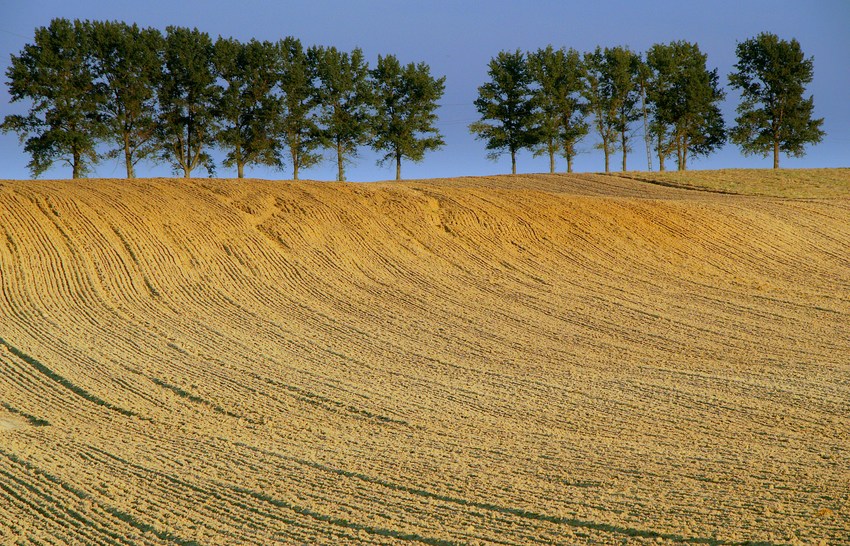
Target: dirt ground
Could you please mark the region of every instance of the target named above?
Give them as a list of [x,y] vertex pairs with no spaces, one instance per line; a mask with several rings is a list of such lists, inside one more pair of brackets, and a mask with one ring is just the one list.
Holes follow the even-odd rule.
[[850,544],[850,197],[838,196],[798,198],[697,191],[605,175],[526,175],[369,184],[167,179],[0,182],[0,458],[0,544],[581,544]]

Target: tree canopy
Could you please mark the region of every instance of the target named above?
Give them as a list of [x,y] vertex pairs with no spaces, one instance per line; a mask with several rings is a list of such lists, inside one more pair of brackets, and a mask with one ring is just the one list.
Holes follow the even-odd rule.
[[36,177],[52,166],[55,161],[62,161],[71,166],[73,179],[83,177],[99,159],[97,144],[107,133],[102,113],[107,97],[106,87],[97,81],[97,69],[90,54],[92,43],[84,23],[78,20],[53,19],[48,27],[36,28],[34,44],[27,44],[19,55],[12,55],[11,64],[7,71],[8,85],[12,101],[30,100],[31,105],[27,114],[6,116],[2,125],[3,132],[13,131],[18,133],[25,150],[31,157],[28,167]]
[[706,66],[707,58],[699,49],[698,45],[683,41],[666,44],[655,44],[648,50],[646,62],[650,72],[648,94],[654,117],[653,130],[655,134],[661,170],[664,170],[664,159],[675,151],[679,170],[686,170],[688,156],[706,155],[720,147],[725,141],[724,124],[718,103],[726,96],[719,87],[717,70],[708,70]]
[[271,42],[254,40],[244,43],[231,39],[219,38],[214,45],[213,64],[217,77],[225,83],[216,106],[216,113],[220,123],[216,141],[227,150],[224,166],[237,166],[237,177],[243,178],[245,165],[258,164],[281,167],[281,147],[277,137],[282,111],[281,99],[273,92],[278,82],[276,48]]
[[334,47],[318,47],[311,50],[317,71],[318,86],[320,133],[321,142],[336,152],[339,182],[345,180],[344,165],[348,158],[356,156],[359,147],[368,143],[369,137],[368,131],[370,114],[371,94],[369,83],[369,68],[362,51],[357,47],[350,53],[340,51]]
[[576,145],[588,132],[589,127],[586,122],[586,105],[581,98],[583,69],[580,54],[574,49],[567,50],[563,48],[556,50],[550,45],[527,54],[530,74],[536,86],[536,99],[540,110],[539,143],[536,148],[535,155],[548,154],[551,174],[555,172],[555,156],[559,151],[567,160],[567,171],[572,172],[573,159],[576,154]]
[[745,155],[758,154],[765,156],[773,152],[773,167],[778,169],[780,152],[793,156],[802,156],[806,145],[820,142],[825,134],[822,129],[823,118],[813,118],[813,97],[804,98],[805,86],[813,80],[813,59],[805,57],[797,40],[786,41],[771,33],[762,33],[737,45],[736,52],[739,61],[735,64],[736,71],[729,75],[730,85],[741,92],[742,99],[737,109],[736,126],[732,129],[731,138],[742,150]]
[[516,175],[516,155],[520,149],[530,149],[540,142],[539,115],[536,95],[533,89],[533,81],[523,52],[516,50],[515,52],[503,51],[490,61],[488,73],[491,80],[478,88],[478,97],[474,103],[482,119],[470,125],[470,131],[479,139],[486,141],[486,148],[490,150],[489,157],[494,160],[503,153],[507,152],[511,155],[512,173]]
[[426,151],[438,149],[444,145],[443,137],[435,126],[437,102],[442,96],[445,88],[445,77],[439,78],[431,77],[429,65],[410,63],[403,67],[394,55],[378,56],[376,68],[371,71],[373,90],[372,148],[386,153],[379,163],[394,161],[396,166],[396,179],[401,179],[401,160],[405,158],[415,161],[421,161]]

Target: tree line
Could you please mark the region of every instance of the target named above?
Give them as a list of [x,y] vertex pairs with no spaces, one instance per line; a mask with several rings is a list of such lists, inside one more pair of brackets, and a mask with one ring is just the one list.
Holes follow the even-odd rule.
[[631,151],[635,125],[642,123],[649,168],[654,154],[662,171],[666,169],[666,159],[674,158],[679,170],[685,170],[689,158],[711,154],[731,139],[746,154],[773,155],[774,169],[779,167],[779,154],[803,156],[805,144],[820,142],[824,134],[821,128],[824,119],[813,119],[813,97],[804,98],[805,85],[813,80],[813,60],[804,56],[797,40],[785,41],[767,32],[737,44],[738,61],[728,79],[731,86],[741,92],[742,100],[737,109],[736,125],[727,130],[718,104],[726,97],[716,69],[707,68],[707,57],[694,42],[680,41],[653,45],[643,56],[623,46],[596,49],[582,54],[574,49],[546,47],[533,52],[501,51],[488,65],[490,81],[479,87],[475,105],[481,118],[469,126],[471,133],[485,142],[491,159],[509,153],[514,175],[518,150],[529,149],[535,156],[548,155],[551,172],[555,172],[555,155],[563,155],[570,173],[579,142],[593,130],[600,139],[595,146],[603,151],[605,172],[610,172],[610,157],[617,151],[622,152],[622,170],[627,171],[627,154]]
[[[13,54],[6,78],[12,101],[29,100],[31,105],[27,114],[6,116],[0,129],[17,133],[31,159],[28,166],[35,177],[59,161],[71,165],[74,179],[83,176],[103,158],[123,158],[128,179],[135,177],[135,166],[142,160],[165,162],[187,178],[199,167],[213,175],[216,166],[209,151],[216,146],[225,152],[224,167],[235,167],[240,178],[249,164],[281,167],[286,154],[296,180],[300,170],[319,163],[322,148],[336,153],[338,180],[345,180],[345,166],[364,145],[384,154],[380,162],[391,161],[396,164],[396,177],[400,179],[402,159],[421,161],[425,153],[444,146],[443,137],[435,127],[437,103],[444,93],[445,77],[434,78],[427,63],[402,64],[394,55],[380,56],[371,70],[360,48],[349,52],[322,46],[305,47],[293,36],[276,42],[252,40],[244,43],[232,38],[213,38],[197,29],[169,26],[165,32],[120,22],[55,19],[48,26],[35,29],[34,44],[27,44],[17,56]],[[110,151],[100,152],[107,143]]]
[[[210,152],[215,147],[224,152],[223,164],[243,177],[246,166],[263,165],[282,168],[285,156],[296,180],[301,170],[321,162],[323,149],[336,157],[338,180],[345,180],[345,166],[367,145],[382,155],[379,164],[394,162],[399,180],[402,160],[421,161],[426,153],[446,144],[436,125],[436,109],[445,89],[445,77],[434,78],[427,63],[402,64],[394,55],[379,56],[371,69],[359,47],[347,53],[334,47],[306,46],[291,36],[275,42],[212,37],[198,29],[170,26],[164,31],[119,22],[54,19],[47,27],[36,28],[34,42],[12,57],[6,75],[12,101],[30,101],[27,114],[6,116],[0,130],[17,133],[31,159],[28,166],[35,177],[60,161],[71,166],[74,179],[83,176],[103,158],[123,158],[128,178],[133,178],[139,161],[165,162],[186,178],[201,167],[212,175],[217,167]],[[727,81],[742,94],[734,127],[727,129],[718,104],[725,99],[717,69],[708,69],[707,57],[694,42],[680,41],[654,45],[642,55],[620,45],[587,52],[549,46],[531,52],[503,51],[489,61],[489,81],[479,87],[475,106],[481,118],[469,126],[471,133],[484,142],[491,158],[510,153],[513,174],[520,149],[548,156],[551,173],[555,171],[555,156],[563,156],[571,173],[579,142],[594,131],[608,173],[612,155],[621,151],[623,172],[640,125],[651,169],[654,155],[662,172],[671,158],[685,171],[689,158],[708,155],[731,140],[746,154],[772,155],[777,169],[780,154],[803,156],[805,145],[821,141],[823,119],[813,119],[813,97],[804,97],[805,86],[813,79],[813,60],[804,56],[798,42],[763,33],[737,45],[738,63]]]

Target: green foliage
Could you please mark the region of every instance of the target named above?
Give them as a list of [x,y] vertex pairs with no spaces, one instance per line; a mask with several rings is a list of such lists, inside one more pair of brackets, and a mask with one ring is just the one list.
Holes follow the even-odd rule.
[[310,49],[309,54],[313,59],[316,67],[321,130],[320,139],[323,145],[336,151],[338,167],[338,181],[345,181],[344,164],[348,158],[356,156],[358,147],[368,143],[371,96],[371,90],[369,84],[369,69],[362,52],[358,47],[350,53],[342,52],[333,47],[315,47]]
[[491,151],[487,156],[494,160],[506,151],[511,154],[512,173],[516,175],[516,153],[522,149],[530,149],[540,142],[539,115],[536,95],[533,89],[533,80],[524,54],[519,49],[514,52],[503,51],[490,61],[488,73],[491,80],[478,88],[478,97],[474,103],[481,116],[480,120],[470,125],[470,131],[479,139],[486,141],[486,148]]
[[648,81],[648,97],[653,113],[652,131],[656,141],[656,147],[662,171],[664,168],[664,159],[675,151],[679,170],[686,170],[688,156],[707,155],[723,145],[726,139],[723,119],[718,104],[726,96],[719,86],[717,70],[709,71],[706,67],[707,57],[699,49],[698,45],[678,40],[669,44],[654,44],[647,53]]
[[278,79],[277,69],[278,49],[272,42],[252,40],[247,43],[241,43],[231,38],[219,38],[214,45],[213,58],[215,73],[225,84],[217,102],[216,116],[220,122],[216,141],[227,151],[224,166],[237,166],[237,177],[243,178],[245,165],[257,164],[280,167],[282,163],[280,147],[277,136],[280,118],[282,114],[282,101],[274,92]]
[[34,177],[39,176],[59,160],[71,166],[73,179],[84,176],[99,159],[97,143],[106,131],[101,112],[106,96],[104,86],[96,81],[96,69],[89,54],[91,44],[83,22],[78,20],[54,19],[49,26],[35,29],[35,43],[26,45],[19,55],[12,55],[11,64],[6,73],[12,102],[29,99],[32,103],[27,114],[6,116],[0,128],[5,132],[16,132],[31,158],[28,166]]
[[618,110],[614,93],[614,88],[607,65],[606,58],[601,48],[597,47],[594,52],[585,53],[583,59],[585,84],[583,92],[589,109],[594,118],[593,124],[602,141],[595,147],[602,149],[605,157],[605,172],[609,172],[609,156],[615,149],[618,124]]
[[576,152],[576,143],[588,134],[589,127],[585,120],[587,107],[580,97],[583,86],[583,67],[580,55],[576,50],[553,49],[551,45],[528,54],[528,63],[531,76],[537,87],[536,100],[541,112],[540,141],[533,155],[549,154],[550,172],[554,172],[554,155],[559,152],[563,154],[568,164],[568,172],[572,172],[572,162]]
[[314,151],[320,146],[320,132],[316,121],[315,110],[318,103],[317,89],[315,84],[316,70],[315,63],[317,59],[306,53],[300,41],[296,38],[288,37],[277,43],[279,68],[279,86],[282,92],[283,103],[280,122],[280,130],[284,141],[289,148],[293,169],[293,179],[298,180],[300,168],[308,168],[320,162],[322,156]]
[[213,71],[213,44],[208,34],[195,29],[169,26],[166,30],[164,54],[164,73],[158,84],[157,93],[159,108],[157,139],[163,159],[171,163],[177,172],[181,171],[187,179],[195,168],[202,166],[212,175],[215,169],[212,158],[206,150],[214,141],[217,130],[216,109],[221,91],[216,82],[216,77]]
[[435,111],[438,107],[437,101],[442,97],[445,86],[445,77],[435,79],[431,76],[429,66],[424,63],[417,64],[411,63],[402,67],[395,55],[379,56],[376,68],[370,72],[372,78],[374,115],[372,119],[373,149],[386,152],[379,164],[393,159],[396,164],[396,179],[400,179],[401,159],[405,158],[415,161],[421,161],[426,151],[438,149],[444,145],[444,140],[434,125],[437,118]]
[[[626,157],[629,150],[629,125],[641,116],[637,106],[640,99],[640,85],[641,61],[639,56],[627,48],[618,46],[613,48],[596,48],[594,52],[584,54],[585,76],[585,86],[584,93],[589,109],[594,114],[594,125],[602,141],[596,146],[602,149],[605,157],[605,172],[610,172],[609,155],[619,148],[623,153],[623,171],[626,171]],[[620,142],[616,142],[618,135]]]
[[131,26],[121,22],[95,22],[85,24],[85,30],[91,38],[91,53],[98,80],[104,84],[107,98],[99,107],[106,124],[107,138],[118,146],[106,155],[113,158],[123,154],[128,178],[135,178],[134,166],[141,160],[152,157],[156,151],[154,136],[156,124],[155,114],[156,104],[154,92],[155,84],[161,73],[161,56],[164,46],[162,34],[157,29],[140,29],[135,24]]
[[736,71],[729,76],[730,84],[741,92],[742,100],[737,109],[736,127],[732,129],[731,140],[740,147],[745,155],[756,154],[767,156],[772,150],[774,158],[774,168],[779,168],[779,152],[798,157],[804,155],[804,145],[819,143],[825,134],[821,128],[824,118],[813,119],[813,97],[804,98],[805,85],[813,80],[813,60],[804,56],[799,43],[795,40],[785,41],[770,33],[764,33],[738,44],[736,50],[738,62],[735,66]]

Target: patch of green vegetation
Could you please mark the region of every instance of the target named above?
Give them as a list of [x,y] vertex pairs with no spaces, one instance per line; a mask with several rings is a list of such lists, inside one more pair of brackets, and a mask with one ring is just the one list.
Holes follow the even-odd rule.
[[32,366],[38,371],[50,379],[66,388],[75,394],[91,402],[117,412],[126,416],[137,416],[136,413],[114,405],[92,394],[63,377],[52,370],[31,356],[21,351],[0,337],[0,345],[6,347],[11,353]]
[[0,407],[2,407],[9,412],[16,415],[19,415],[27,420],[31,426],[39,427],[44,426],[50,426],[50,423],[46,420],[38,418],[13,407],[9,404],[3,401],[0,401]]

